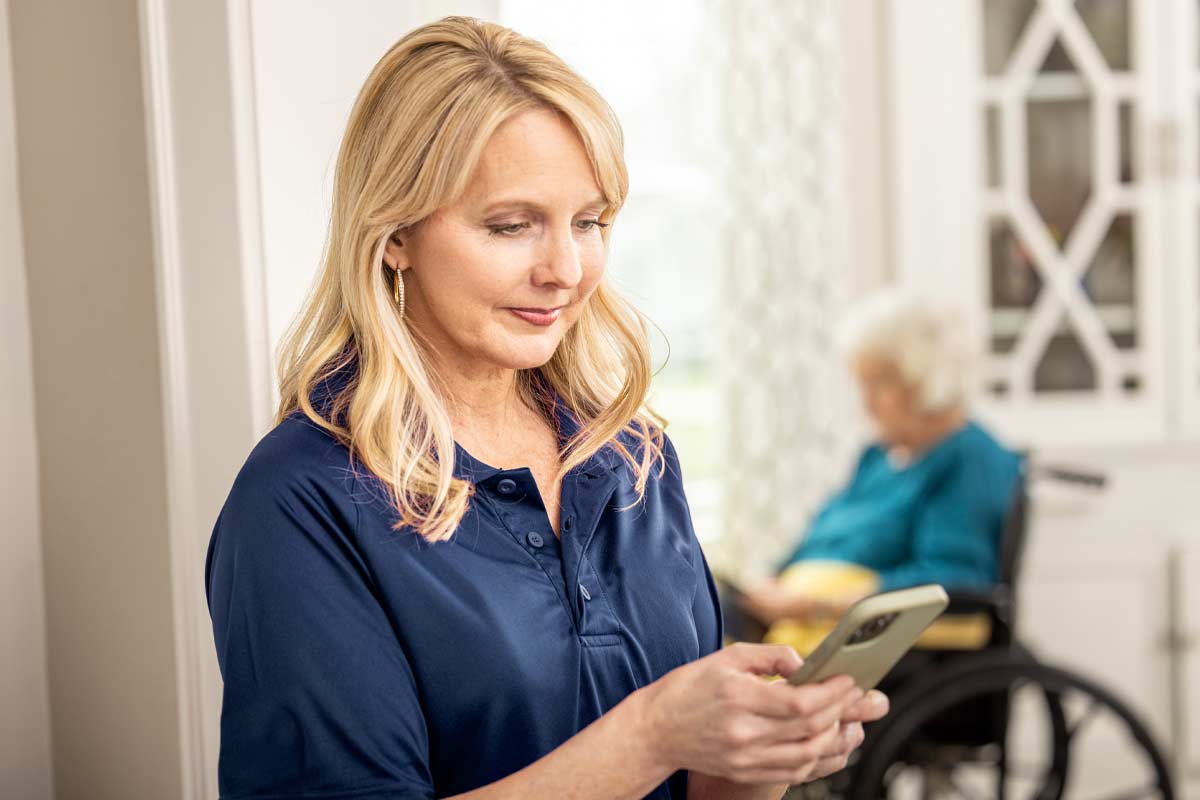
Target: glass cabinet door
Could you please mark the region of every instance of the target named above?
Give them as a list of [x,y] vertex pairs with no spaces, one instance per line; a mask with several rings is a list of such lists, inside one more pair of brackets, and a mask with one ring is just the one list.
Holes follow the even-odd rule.
[[[1160,85],[1165,55],[1152,45],[1169,5],[1122,0],[991,0],[949,4],[920,1],[906,4],[895,26],[898,163],[897,199],[900,275],[969,305],[985,359],[978,388],[983,413],[1017,438],[1067,444],[1163,438],[1167,429],[1164,384],[1165,297],[1162,285],[1170,233],[1163,213],[1165,166],[1150,140],[1170,102]],[[922,84],[934,83],[935,99],[918,97]],[[946,77],[945,69],[963,73],[961,78]],[[922,210],[908,216],[905,205]]]
[[986,388],[997,397],[1085,396],[1092,397],[1137,394],[1145,388],[1145,362],[1138,299],[1140,221],[1144,211],[1138,189],[1145,179],[1134,140],[1140,109],[1128,0],[1078,0],[1073,5],[984,0],[980,17],[982,121],[987,172],[980,181],[986,196],[987,271],[990,278],[986,303],[993,377]]

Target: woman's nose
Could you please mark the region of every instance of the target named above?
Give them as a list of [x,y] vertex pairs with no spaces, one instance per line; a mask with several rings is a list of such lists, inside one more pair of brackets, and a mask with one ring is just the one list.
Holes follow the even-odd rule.
[[553,284],[571,289],[580,282],[582,275],[582,267],[578,244],[569,228],[562,230],[556,230],[545,239],[546,245],[542,253],[541,262],[533,277],[538,284]]

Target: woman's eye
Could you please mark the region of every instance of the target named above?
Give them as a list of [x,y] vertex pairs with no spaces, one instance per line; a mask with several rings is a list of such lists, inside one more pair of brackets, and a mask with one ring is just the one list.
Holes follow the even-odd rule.
[[[487,226],[492,234],[512,236],[532,227],[531,222],[525,221],[526,222],[492,225]],[[584,231],[607,227],[608,223],[603,223],[596,219],[590,219],[588,220],[579,220],[576,224],[577,229]]]
[[488,226],[493,234],[499,234],[512,235],[517,233],[526,228],[530,227],[530,223],[526,222],[515,223],[500,225],[492,225]]

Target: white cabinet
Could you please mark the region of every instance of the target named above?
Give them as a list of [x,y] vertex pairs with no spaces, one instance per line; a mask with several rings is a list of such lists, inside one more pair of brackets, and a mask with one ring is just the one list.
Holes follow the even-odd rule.
[[[1130,702],[1165,747],[1179,747],[1181,796],[1200,796],[1200,740],[1200,658],[1180,644],[1166,646],[1168,632],[1200,633],[1200,337],[1200,41],[1195,0],[890,0],[887,16],[893,266],[902,278],[964,309],[985,356],[976,388],[978,414],[1006,439],[1034,450],[1049,461],[1067,460],[1108,473],[1112,483],[1091,499],[1048,487],[1036,498],[1025,575],[1020,591],[1020,635],[1046,660],[1080,670]],[[1173,599],[1169,579],[1173,553],[1180,590]]]
[[967,306],[975,334],[988,354],[978,384],[985,415],[1015,439],[1076,445],[1160,441],[1200,431],[1196,243],[1200,218],[1197,187],[1196,122],[1200,64],[1195,31],[1196,4],[1169,0],[972,0],[958,3],[906,0],[891,3],[890,24],[896,266],[904,277]]

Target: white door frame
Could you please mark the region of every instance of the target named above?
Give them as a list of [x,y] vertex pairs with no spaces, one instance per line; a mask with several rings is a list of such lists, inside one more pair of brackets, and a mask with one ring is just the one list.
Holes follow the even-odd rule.
[[270,374],[259,235],[248,20],[246,0],[231,0],[226,4],[191,4],[177,0],[139,0],[145,109],[155,233],[157,293],[163,384],[176,663],[184,800],[216,797],[221,688],[205,594],[203,572],[207,543],[215,516],[250,444],[266,429],[269,420]]

